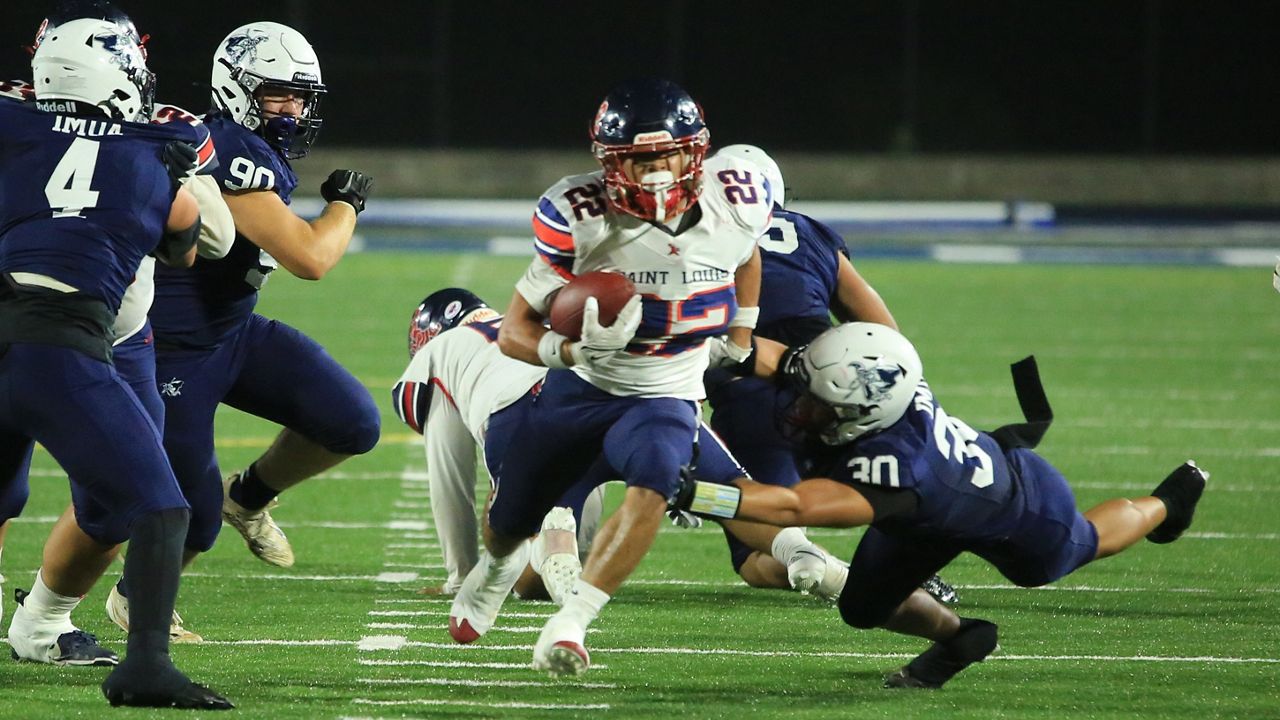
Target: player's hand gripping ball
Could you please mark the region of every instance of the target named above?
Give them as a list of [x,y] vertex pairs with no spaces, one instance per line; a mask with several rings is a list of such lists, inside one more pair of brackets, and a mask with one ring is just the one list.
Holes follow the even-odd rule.
[[607,327],[612,325],[623,308],[636,293],[633,283],[622,274],[613,272],[593,271],[578,276],[556,293],[551,302],[550,319],[552,330],[574,340],[581,338],[584,305],[588,297],[595,297],[599,308],[599,325]]

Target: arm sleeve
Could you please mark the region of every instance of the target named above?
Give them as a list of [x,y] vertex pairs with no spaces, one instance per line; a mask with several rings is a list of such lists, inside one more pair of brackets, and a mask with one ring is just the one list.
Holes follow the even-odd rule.
[[478,560],[478,528],[475,501],[476,472],[477,466],[475,441],[464,423],[460,413],[444,392],[435,392],[432,396],[423,435],[430,497],[434,522],[449,579],[448,584],[461,581]]
[[215,179],[210,175],[198,175],[187,182],[185,187],[195,196],[200,212],[202,224],[197,242],[197,251],[200,257],[211,259],[218,259],[227,255],[235,240],[235,227],[233,217],[222,196]]

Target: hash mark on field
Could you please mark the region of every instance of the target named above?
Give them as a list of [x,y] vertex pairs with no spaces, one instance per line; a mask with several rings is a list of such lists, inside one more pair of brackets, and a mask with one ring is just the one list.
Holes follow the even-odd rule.
[[376,635],[374,636],[364,636],[357,644],[357,649],[363,651],[392,650],[398,650],[404,647],[407,641],[406,636],[392,635]]
[[379,582],[394,583],[402,583],[415,581],[419,578],[419,574],[415,572],[383,572],[376,576],[375,580]]

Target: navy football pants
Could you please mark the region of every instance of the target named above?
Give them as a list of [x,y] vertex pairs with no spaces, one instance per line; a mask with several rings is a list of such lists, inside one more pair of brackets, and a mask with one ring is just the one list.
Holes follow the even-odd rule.
[[[26,485],[32,444],[38,441],[71,476],[77,516],[98,517],[99,524],[80,525],[98,542],[113,544],[126,540],[133,520],[141,514],[187,507],[160,442],[160,431],[136,395],[120,377],[114,366],[68,348],[49,345],[17,343],[0,350],[0,464],[0,480],[8,497],[15,482]],[[94,509],[82,507],[92,502]]]
[[237,333],[213,350],[163,350],[158,353],[156,378],[165,407],[164,445],[182,489],[191,504],[192,514],[186,548],[202,552],[211,548],[221,527],[222,481],[214,449],[214,415],[219,402],[289,428],[334,453],[352,455],[368,452],[377,442],[380,430],[380,414],[371,396],[359,381],[341,366],[319,344],[285,324],[254,314]]
[[672,398],[639,398],[614,396],[591,385],[569,370],[551,370],[537,395],[530,403],[523,400],[491,416],[486,438],[486,462],[498,488],[488,516],[491,528],[510,537],[529,537],[537,532],[543,517],[562,495],[586,474],[600,454],[628,485],[649,488],[668,498],[676,491],[681,466],[689,464],[699,423],[694,402]]

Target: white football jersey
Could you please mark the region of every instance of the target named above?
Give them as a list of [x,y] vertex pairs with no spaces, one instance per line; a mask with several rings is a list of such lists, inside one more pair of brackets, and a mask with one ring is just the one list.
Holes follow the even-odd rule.
[[425,345],[414,356],[393,390],[397,415],[415,431],[423,433],[428,443],[432,442],[430,428],[435,426],[432,408],[444,403],[457,411],[457,422],[464,426],[476,445],[483,447],[484,435],[489,416],[517,401],[545,376],[548,369],[508,357],[499,350],[496,340],[501,318],[461,326],[441,333]]
[[606,201],[601,171],[566,177],[550,188],[540,199],[533,220],[536,256],[515,288],[533,308],[545,316],[549,314],[548,296],[581,273],[602,270],[620,272],[630,278],[643,298],[643,318],[635,339],[625,352],[592,367],[573,367],[573,371],[596,387],[616,395],[701,400],[704,396],[702,377],[708,362],[707,338],[724,334],[737,309],[734,272],[750,259],[758,239],[770,226],[772,201],[767,183],[756,167],[736,158],[709,158],[703,166],[702,191],[697,204],[702,217],[677,235],[627,214],[614,211]]

